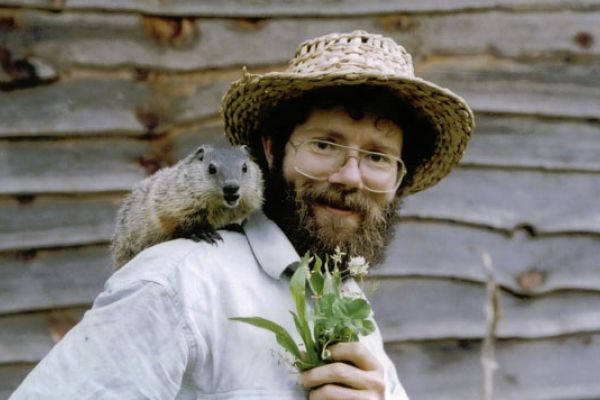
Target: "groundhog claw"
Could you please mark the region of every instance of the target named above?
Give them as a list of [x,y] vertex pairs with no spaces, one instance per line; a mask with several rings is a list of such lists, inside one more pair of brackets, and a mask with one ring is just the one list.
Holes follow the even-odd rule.
[[193,240],[197,242],[204,241],[209,243],[215,245],[220,241],[223,241],[223,239],[219,233],[213,230],[209,230],[205,231],[201,231],[193,234],[189,237]]

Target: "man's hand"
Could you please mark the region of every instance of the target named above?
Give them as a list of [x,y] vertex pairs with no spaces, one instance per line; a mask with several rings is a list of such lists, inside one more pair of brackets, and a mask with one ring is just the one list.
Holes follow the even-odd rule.
[[309,396],[309,400],[355,400],[372,399],[383,400],[385,396],[385,388],[384,369],[364,345],[359,342],[352,343],[339,343],[329,348],[331,352],[331,363],[308,370],[299,376],[299,384],[304,387],[312,389]]

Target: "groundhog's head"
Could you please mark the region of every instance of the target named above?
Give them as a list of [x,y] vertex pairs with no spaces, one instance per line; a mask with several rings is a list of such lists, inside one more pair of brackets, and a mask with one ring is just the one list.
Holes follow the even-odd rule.
[[235,209],[241,202],[262,203],[262,175],[260,169],[251,159],[247,146],[240,146],[214,147],[207,145],[201,145],[187,160],[191,165],[192,179],[200,184],[199,194],[205,197],[209,205]]

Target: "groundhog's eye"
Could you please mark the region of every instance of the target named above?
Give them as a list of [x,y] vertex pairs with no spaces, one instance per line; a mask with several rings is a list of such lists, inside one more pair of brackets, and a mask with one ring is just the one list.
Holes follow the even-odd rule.
[[214,164],[210,164],[208,170],[209,174],[215,174],[217,173],[217,169],[215,165]]
[[245,163],[243,163],[241,169],[243,173],[247,173],[248,167],[247,169],[247,164]]

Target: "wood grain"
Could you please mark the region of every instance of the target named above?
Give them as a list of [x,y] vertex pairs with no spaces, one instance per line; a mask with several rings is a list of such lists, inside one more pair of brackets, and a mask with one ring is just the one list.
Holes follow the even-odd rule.
[[[366,285],[367,293],[372,290],[369,296],[372,303],[376,319],[386,342],[439,339],[444,338],[483,338],[486,331],[485,318],[483,307],[485,300],[485,286],[480,284],[426,278],[413,278],[376,280]],[[503,291],[501,295],[501,315],[498,327],[498,338],[540,338],[584,332],[594,332],[600,330],[600,291],[588,292],[565,291],[550,294],[537,298],[520,298]]]
[[600,277],[598,263],[598,249],[600,245],[600,238],[594,235],[564,235],[532,237],[525,231],[518,231],[510,235],[487,229],[454,224],[410,221],[402,221],[396,230],[395,238],[388,249],[386,263],[373,269],[372,275],[380,277],[407,277],[416,276],[426,278],[436,277],[465,280],[483,283],[485,279],[481,253],[486,252],[491,255],[496,281],[509,291],[525,296],[532,296],[558,290],[600,290]]
[[[541,399],[548,400],[571,399],[592,399],[600,397],[600,384],[597,378],[597,372],[600,367],[600,336],[596,334],[584,334],[551,339],[531,341],[510,340],[497,342],[496,351],[498,367],[494,375],[494,399],[502,400],[515,399]],[[396,366],[399,376],[411,398],[429,400],[481,400],[483,386],[480,362],[480,344],[476,341],[446,341],[388,345],[386,348]]]
[[521,10],[526,9],[588,9],[597,7],[599,3],[595,0],[482,0],[457,0],[450,2],[442,2],[431,0],[412,1],[408,0],[374,0],[367,2],[359,0],[340,0],[321,2],[316,0],[260,1],[228,0],[206,0],[199,2],[192,0],[181,0],[169,3],[155,3],[132,0],[71,0],[65,3],[40,0],[4,0],[3,5],[25,6],[51,10],[103,10],[113,12],[135,12],[166,15],[234,16],[260,17],[269,16],[287,16],[291,15],[301,17],[308,15],[335,17],[341,15],[375,14],[385,12],[465,11],[472,9],[483,9],[492,8]]
[[[432,14],[410,14],[403,10],[398,13],[342,18],[268,18],[248,19],[190,18],[187,12],[181,18],[153,17],[148,30],[148,18],[133,14],[114,14],[91,12],[65,12],[58,14],[24,10],[14,15],[16,28],[2,35],[7,48],[15,58],[26,57],[38,59],[54,69],[58,75],[75,67],[112,69],[125,67],[156,70],[189,71],[233,67],[244,65],[256,67],[287,63],[300,42],[329,32],[347,32],[360,29],[389,36],[404,46],[419,60],[427,56],[470,55],[488,54],[500,57],[531,59],[563,58],[567,56],[590,57],[594,60],[600,53],[600,43],[592,38],[600,38],[600,29],[597,24],[600,8],[579,12],[561,10],[557,12],[542,12],[486,11],[446,14],[437,12]],[[191,31],[183,38],[177,37],[187,30]]]
[[404,209],[399,212],[406,217],[411,217],[462,222],[511,231],[525,226],[537,233],[559,233],[563,232],[600,233],[600,204],[597,200],[600,196],[600,174],[583,174],[564,172],[520,171],[491,169],[487,170],[458,168],[435,187],[407,198]]
[[104,283],[111,272],[111,265],[107,246],[93,246],[85,248],[77,248],[66,251],[41,251],[16,254],[1,254],[2,267],[0,273],[3,289],[0,293],[0,313],[10,313],[26,311],[78,306],[90,304],[103,288]]

